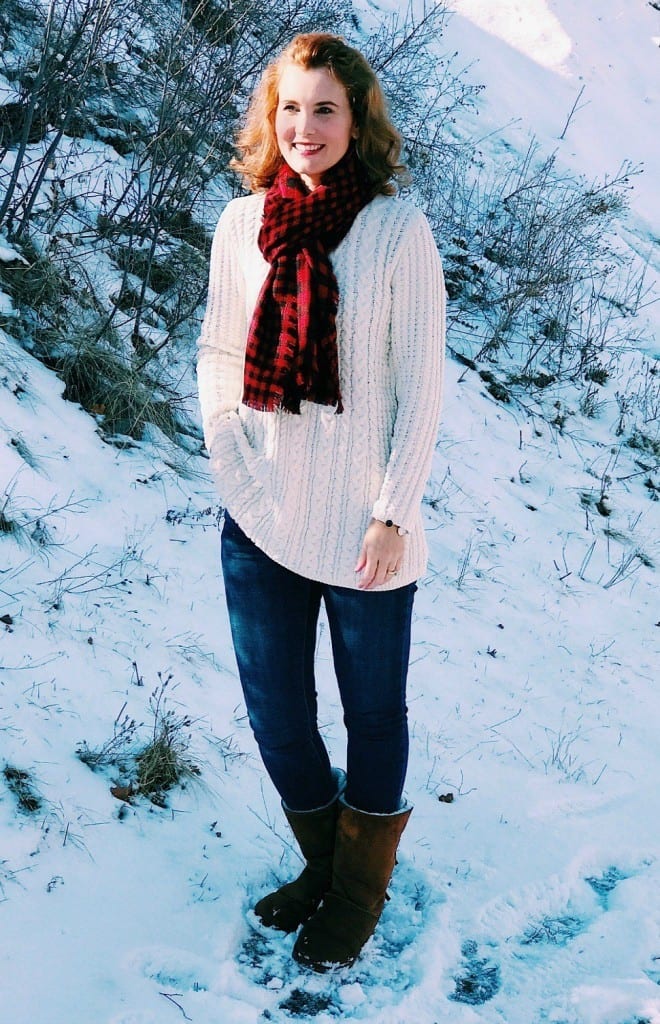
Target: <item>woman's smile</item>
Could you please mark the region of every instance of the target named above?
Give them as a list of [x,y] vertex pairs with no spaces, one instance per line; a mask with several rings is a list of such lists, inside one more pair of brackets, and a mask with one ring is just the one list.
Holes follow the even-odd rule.
[[316,144],[301,142],[294,142],[293,145],[296,151],[306,156],[312,156],[322,151],[324,147],[322,144]]

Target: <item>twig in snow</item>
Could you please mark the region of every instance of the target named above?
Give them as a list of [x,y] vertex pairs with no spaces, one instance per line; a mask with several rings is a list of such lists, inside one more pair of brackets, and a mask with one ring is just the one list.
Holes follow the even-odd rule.
[[171,1002],[181,1011],[183,1016],[185,1020],[191,1021],[193,1019],[187,1015],[181,1004],[177,1002],[174,996],[181,998],[183,994],[176,993],[170,994],[163,992],[158,993]]
[[562,132],[559,137],[560,140],[563,140],[572,120],[578,106],[581,97],[585,89],[585,84],[583,84],[580,89],[569,114]]
[[532,768],[533,764],[514,742],[508,737],[503,735],[498,731],[500,726],[504,725],[518,718],[522,712],[522,707],[518,711],[506,718],[492,725],[487,727],[488,730],[508,742],[513,748],[526,762]]

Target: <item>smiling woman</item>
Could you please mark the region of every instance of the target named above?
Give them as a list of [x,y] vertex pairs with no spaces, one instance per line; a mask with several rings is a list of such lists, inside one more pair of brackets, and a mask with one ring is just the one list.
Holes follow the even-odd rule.
[[[373,932],[382,911],[399,839],[412,811],[403,795],[408,753],[406,685],[415,583],[427,566],[421,502],[437,432],[444,354],[444,287],[439,257],[426,217],[413,205],[394,197],[395,181],[403,179],[399,135],[390,123],[380,85],[365,58],[335,35],[298,35],[266,72],[251,102],[233,166],[243,174],[254,194],[230,201],[220,218],[213,244],[208,304],[199,345],[198,378],[205,437],[214,478],[225,508],[221,555],[227,605],[244,700],[262,757],[306,861],[301,877],[258,900],[253,912],[260,924],[289,932],[303,926],[292,951],[296,961],[318,971],[352,964]],[[346,771],[333,769],[318,725],[314,656],[320,604],[325,604],[347,734]]]

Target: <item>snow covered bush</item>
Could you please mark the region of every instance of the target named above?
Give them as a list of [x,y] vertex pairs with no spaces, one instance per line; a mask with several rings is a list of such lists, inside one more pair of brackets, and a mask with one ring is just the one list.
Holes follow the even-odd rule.
[[[536,391],[565,380],[578,383],[582,412],[598,415],[601,388],[639,332],[635,316],[644,299],[644,281],[616,236],[636,168],[624,166],[613,177],[589,183],[562,172],[534,143],[523,156],[506,154],[493,172],[485,172],[478,146],[457,129],[458,113],[477,104],[480,89],[468,83],[454,53],[443,54],[441,41],[448,14],[442,5],[379,16],[369,30],[356,18],[350,0],[296,0],[284,6],[273,0],[238,0],[229,6],[212,0],[174,1],[10,0],[1,13],[0,104],[0,230],[21,250],[25,263],[0,264],[1,281],[21,316],[11,327],[25,346],[64,377],[67,396],[95,415],[106,437],[142,437],[148,422],[176,441],[193,435],[201,446],[192,397],[192,344],[203,308],[211,231],[222,205],[240,186],[226,170],[238,121],[260,69],[296,31],[330,29],[361,46],[382,79],[396,124],[401,125],[414,196],[427,212],[443,254],[450,305],[450,349],[473,364],[499,364],[499,374],[480,366],[492,396],[507,401],[513,388]],[[657,375],[638,394],[647,407],[658,405]],[[636,426],[629,395],[621,419]]]
[[451,184],[444,188],[440,185],[433,200],[435,219],[444,240],[447,285],[457,329],[454,335],[459,352],[470,359],[502,363],[512,384],[541,389],[559,380],[604,385],[617,361],[641,330],[634,320],[644,298],[644,270],[632,270],[630,254],[618,243],[617,230],[627,207],[627,195],[635,169],[625,165],[613,177],[590,183],[560,171],[553,156],[544,156],[533,143],[524,156],[503,160],[492,180],[485,180],[479,167],[468,153],[455,153]]
[[[97,3],[93,0],[12,0],[0,22],[4,42],[0,75],[6,86],[0,96],[0,228],[21,252],[26,263],[2,269],[2,282],[21,315],[21,342],[65,378],[66,394],[96,416],[106,435],[141,438],[147,421],[169,436],[196,432],[180,408],[192,389],[176,394],[182,371],[170,362],[190,361],[190,341],[196,331],[206,286],[210,232],[225,197],[234,186],[225,174],[238,112],[264,63],[298,30],[344,26],[351,8],[345,1],[300,0],[284,7],[271,0],[243,0],[228,7],[210,2],[153,4],[148,0]],[[168,346],[178,349],[171,361],[158,355]]]

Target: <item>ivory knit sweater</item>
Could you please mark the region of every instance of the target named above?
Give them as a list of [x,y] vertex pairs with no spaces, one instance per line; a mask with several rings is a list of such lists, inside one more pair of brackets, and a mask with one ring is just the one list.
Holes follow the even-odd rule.
[[246,339],[252,313],[269,268],[256,245],[265,195],[258,194],[230,201],[219,220],[212,248],[208,303],[198,347],[198,382],[204,432],[212,472],[221,500],[245,533],[271,558],[306,578],[355,589],[360,579],[353,570],[371,517],[395,522],[409,531],[399,574],[379,589],[393,589],[414,581],[426,570],[427,552],[421,516],[421,503],[437,433],[444,357],[444,287],[440,259],[426,218],[416,207],[405,201],[379,195],[360,211],[349,232],[331,255],[340,295],[337,321],[340,385],[345,411],[303,401],[301,415],[256,411],[241,403]]

